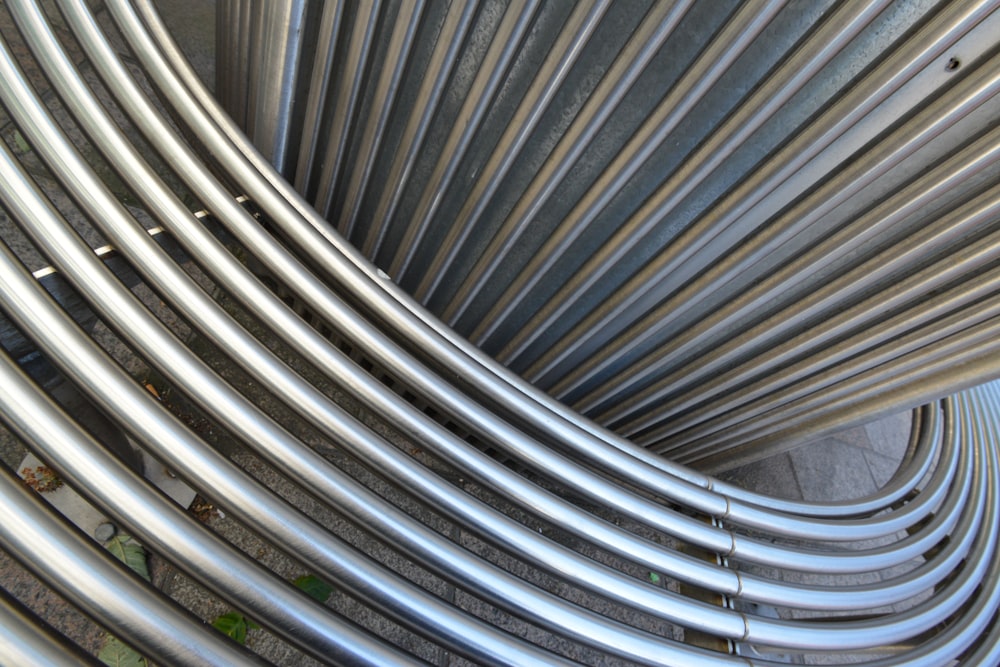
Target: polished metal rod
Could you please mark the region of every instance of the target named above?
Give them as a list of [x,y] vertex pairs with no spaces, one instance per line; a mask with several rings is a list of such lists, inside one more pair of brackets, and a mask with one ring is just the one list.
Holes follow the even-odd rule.
[[[744,490],[679,463],[717,466],[877,412],[933,400],[989,375],[996,350],[995,202],[997,82],[987,42],[995,4],[904,7],[890,1],[799,10],[775,1],[763,13],[735,3],[714,14],[698,3],[657,4],[631,17],[613,2],[579,6],[369,3],[336,10],[283,2],[268,11],[290,19],[265,26],[246,3],[225,3],[219,15],[250,22],[268,42],[280,91],[311,80],[317,88],[301,99],[258,100],[243,120],[283,139],[305,195],[398,274],[393,284],[318,213],[245,138],[195,77],[147,0],[107,0],[99,19],[84,0],[59,0],[60,20],[29,2],[5,6],[19,28],[0,44],[0,97],[29,152],[0,149],[0,199],[10,219],[115,336],[217,427],[214,436],[267,466],[310,504],[308,512],[222,454],[176,418],[69,317],[9,250],[0,263],[0,309],[55,367],[143,449],[277,550],[337,586],[349,599],[397,624],[416,645],[380,639],[367,621],[318,604],[177,509],[111,455],[5,358],[0,417],[93,504],[223,600],[249,613],[280,640],[321,661],[418,665],[423,645],[487,664],[558,664],[615,659],[648,665],[776,664],[748,656],[778,650],[879,657],[874,665],[941,664],[968,654],[989,660],[997,607],[996,388],[971,390],[918,409],[898,471],[880,491],[834,504],[786,500]],[[551,293],[589,300],[608,276],[643,291],[622,268],[670,246],[651,271],[677,261],[680,284],[606,303],[545,305],[534,291],[570,262],[589,269],[577,279],[553,281]],[[174,608],[148,587],[138,607],[80,601],[109,585],[93,578],[107,559],[99,545],[80,538],[59,548],[80,557],[79,582],[39,571],[100,622],[112,624],[147,607],[170,618]],[[635,443],[562,405],[465,339],[476,329],[488,349],[534,374],[631,431]],[[171,620],[165,628],[131,628],[122,634],[158,662],[195,665]],[[574,255],[599,227],[616,215],[652,223],[639,237],[607,227],[621,265]],[[72,229],[71,209],[136,273],[134,293]],[[329,40],[298,61],[317,70],[286,70],[300,37],[284,29],[307,16],[320,20],[302,33]],[[4,546],[27,563],[37,530],[15,521],[4,523]],[[144,291],[178,316],[198,341],[185,342],[144,304]],[[452,331],[400,288],[418,288],[436,309],[459,297]],[[143,229],[151,218],[193,261],[184,267]],[[41,70],[63,107],[55,115],[21,69]],[[628,316],[579,337],[572,333],[587,317],[621,308]],[[364,549],[318,516],[329,512],[379,543]],[[565,204],[550,242],[526,224]],[[196,636],[245,660],[256,657],[205,629]],[[679,335],[643,367],[639,351],[675,329]],[[731,112],[710,114],[721,86],[737,85]],[[464,283],[418,273],[428,266],[471,272]],[[431,588],[390,565],[399,556],[435,581]],[[688,212],[674,230],[680,245],[645,243]],[[109,169],[131,192],[126,206],[103,180]],[[40,514],[43,528],[59,520],[25,491],[16,491]],[[254,116],[271,101],[282,108],[273,127]],[[662,199],[675,168],[686,193]],[[474,228],[498,233],[485,239],[453,222],[459,212]],[[787,57],[762,63],[763,39]],[[533,270],[509,284],[499,279],[515,265]],[[675,141],[694,127],[701,134],[674,155]],[[886,106],[912,111],[882,127]],[[756,171],[745,152],[760,149],[770,156]],[[687,205],[718,185],[699,215]],[[46,641],[18,621],[27,646]],[[854,70],[869,48],[885,59]],[[253,96],[247,91],[223,84],[225,99]],[[959,65],[936,61],[961,44]],[[461,256],[471,242],[497,251]],[[144,76],[171,113],[151,102]],[[515,321],[531,325],[498,344]],[[755,116],[746,99],[775,107]],[[650,320],[666,303],[674,317]],[[412,205],[412,228],[397,226]],[[664,60],[672,48],[690,64]],[[583,351],[610,340],[591,360]],[[110,582],[126,573],[111,562]],[[584,364],[559,375],[571,358]]]

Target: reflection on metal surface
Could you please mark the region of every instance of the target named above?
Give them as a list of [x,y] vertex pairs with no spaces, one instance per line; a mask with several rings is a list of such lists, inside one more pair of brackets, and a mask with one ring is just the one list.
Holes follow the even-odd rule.
[[[221,54],[218,85],[224,105],[306,199],[395,282],[461,334],[542,390],[623,435],[677,460],[717,469],[822,432],[925,402],[999,375],[994,346],[994,276],[1000,101],[996,50],[1000,24],[996,2],[789,2],[479,3],[446,9],[443,3],[304,4],[297,9],[315,29],[298,30],[294,21],[274,23],[257,2],[230,0],[219,4]],[[297,44],[262,64],[256,36],[263,27]]]
[[[436,3],[269,3],[258,26],[250,3],[220,2],[235,40],[257,43],[267,76],[221,79],[223,99],[252,101],[243,118],[267,153],[258,153],[197,80],[146,0],[107,0],[95,14],[83,0],[59,0],[52,15],[31,3],[7,3],[0,61],[0,98],[23,143],[0,149],[0,200],[16,228],[5,232],[0,274],[5,337],[51,363],[143,449],[268,544],[335,586],[343,598],[324,606],[166,499],[55,404],[9,354],[0,365],[0,413],[8,427],[72,486],[155,553],[291,647],[325,663],[414,664],[462,658],[485,664],[747,665],[750,657],[821,653],[877,658],[878,665],[994,664],[1000,643],[997,472],[998,387],[982,386],[915,410],[909,446],[898,472],[878,494],[832,505],[782,500],[745,491],[656,454],[565,407],[467,341],[462,332],[540,385],[651,436],[642,441],[681,459],[713,464],[995,376],[991,330],[996,66],[981,29],[992,27],[992,6],[849,3],[828,8],[777,2],[706,11],[709,3],[658,4],[638,13],[626,3],[493,3],[445,12]],[[134,577],[7,475],[0,484],[0,545],[59,592],[159,665],[253,664],[263,659],[212,631],[179,604]],[[173,412],[80,324],[98,321],[213,427],[200,430]],[[77,657],[5,597],[3,630],[29,652]],[[269,158],[398,282],[389,281],[269,165]],[[27,239],[57,273],[32,276],[14,240]],[[63,308],[46,281],[58,279],[79,305]],[[307,70],[281,66],[293,52],[318,55]],[[458,334],[412,300],[406,287],[458,326]],[[114,261],[91,250],[106,243],[117,249]],[[612,299],[587,292],[600,283],[618,295]]]

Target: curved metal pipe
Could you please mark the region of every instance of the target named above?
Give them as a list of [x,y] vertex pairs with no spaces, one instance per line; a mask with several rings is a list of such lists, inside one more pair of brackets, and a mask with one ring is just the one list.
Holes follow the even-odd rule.
[[[135,307],[113,295],[113,282],[98,290],[94,287],[102,272],[99,263],[69,235],[60,236],[59,224],[44,224],[45,216],[38,212],[23,216],[37,221],[29,231],[84,292],[91,293],[94,306],[113,322],[137,347],[153,358],[161,358],[160,369],[195,398],[220,383],[184,357],[184,353],[163,331],[157,332],[147,315],[147,324],[136,333],[130,331],[142,317]],[[524,555],[537,552],[536,561],[573,578],[581,585],[595,587],[601,593],[640,605],[644,610],[690,624],[707,623],[695,620],[708,612],[689,606],[672,612],[670,598],[622,577],[615,578],[567,552],[508,521],[506,528],[498,517],[491,518],[476,508],[466,515],[472,526],[496,538],[504,535],[503,542],[519,545]],[[267,430],[251,430],[248,418],[256,409],[244,402],[235,417],[218,406],[241,402],[235,395],[219,387],[214,395],[202,400],[202,405],[236,432],[245,433],[244,440],[273,462],[296,476],[310,478],[316,493],[329,500],[334,497],[324,489],[339,489],[342,498],[349,488],[358,488],[318,457],[305,454],[302,447]],[[414,528],[398,528],[409,519],[373,495],[354,490],[355,500],[339,500],[341,509],[349,515],[369,518],[365,523],[382,526],[383,531],[407,542],[412,549],[431,554],[447,553],[452,567],[465,562],[466,572],[476,572],[476,565],[439,539],[429,553],[426,544],[435,542],[424,530],[423,537],[413,538]],[[52,131],[36,134],[34,127],[28,134],[70,184],[74,178],[83,179],[76,194],[86,207],[86,198],[98,198],[103,191],[101,184],[85,178],[87,170],[81,163],[63,169],[56,163],[71,156],[74,151]],[[145,243],[147,252],[139,254],[137,263],[160,280],[165,294],[191,281],[156,255],[156,248],[143,233],[136,231],[130,240],[113,233],[113,237],[122,241],[123,251]],[[675,554],[667,552],[647,556],[656,568],[684,577],[695,577],[700,584],[719,586],[722,572]],[[219,307],[193,290],[172,300],[176,303],[185,302],[202,320]],[[122,210],[106,192],[99,206],[87,207],[104,222],[114,221]],[[477,589],[493,590],[499,588],[497,572],[485,576],[465,574],[457,580],[463,584],[473,579]],[[232,345],[246,334],[231,327],[226,331],[213,333],[214,340],[226,339]],[[37,126],[45,114],[39,105],[25,111],[24,118],[34,118]],[[275,381],[285,372],[274,365],[258,377]],[[236,358],[248,359],[256,354],[245,349],[235,351]],[[323,414],[328,416],[342,412],[330,403]],[[335,438],[365,437],[333,432]],[[734,578],[727,590],[737,592],[739,586]],[[12,89],[7,91],[11,100],[18,97]],[[393,517],[396,524],[386,523],[386,516]],[[650,549],[641,547],[635,558]],[[696,576],[685,571],[707,572]],[[183,463],[177,462],[178,470],[184,470]],[[14,80],[8,72],[5,81]]]
[[[916,414],[905,460],[890,485],[875,495],[829,506],[776,499],[738,489],[651,454],[559,405],[470,346],[391,285],[340,238],[256,154],[194,81],[146,1],[107,0],[108,10],[137,58],[208,153],[191,151],[131,81],[82,0],[60,0],[66,23],[124,112],[216,217],[213,221],[239,239],[253,258],[353,347],[413,394],[528,470],[524,475],[491,458],[393,392],[296,315],[218,242],[110,120],[58,43],[42,13],[21,2],[9,8],[70,112],[108,162],[221,289],[260,320],[260,332],[299,355],[295,370],[213,301],[141,228],[133,214],[106,189],[20,76],[6,47],[0,53],[0,92],[16,123],[82,210],[161,299],[296,415],[274,418],[216,373],[144,308],[75,235],[5,148],[0,156],[0,197],[15,220],[106,323],[144,359],[248,448],[290,477],[325,507],[338,511],[435,575],[576,646],[647,664],[748,664],[745,658],[706,651],[604,615],[530,583],[537,572],[576,587],[622,613],[637,612],[728,641],[787,649],[862,651],[912,643],[883,664],[923,664],[960,655],[987,632],[998,602],[996,589],[980,586],[997,578],[996,442],[977,419],[997,419],[983,392],[962,396]],[[561,664],[564,658],[447,603],[355,549],[210,449],[123,372],[69,320],[7,252],[0,264],[2,307],[58,366],[149,451],[281,549],[408,629],[463,656],[496,664]],[[89,496],[147,542],[316,658],[405,663],[414,659],[316,604],[203,531],[110,457],[22,378],[0,393],[2,414],[35,431],[26,438]],[[435,510],[457,527],[515,556],[525,579],[473,553],[370,490],[289,432],[296,419],[355,456],[419,507]],[[570,548],[474,498],[349,414],[311,381],[333,382],[407,441],[440,458],[438,463],[580,539],[581,548]],[[851,378],[834,387],[828,401],[790,403],[779,422],[770,414],[741,425],[754,438],[780,436],[798,423],[846,410],[875,383],[908,383],[914,367],[901,357],[899,378]],[[992,350],[990,322],[939,344],[925,369]],[[224,171],[277,231],[274,239],[211,173]],[[819,615],[891,604],[909,605],[905,610],[835,623]],[[791,621],[729,607],[729,600],[774,604],[791,612]],[[161,659],[175,638],[137,629],[147,649]],[[682,589],[665,590],[642,580],[646,568],[663,573]],[[565,37],[585,41],[589,18],[579,10]],[[687,583],[721,595],[721,607],[688,595]],[[380,96],[392,98],[400,70],[385,70]],[[789,583],[805,572],[830,574],[821,584]],[[359,202],[370,176],[359,172],[350,188]],[[368,123],[367,144],[378,143],[382,116]],[[683,552],[688,544],[710,550],[714,563]],[[401,54],[417,22],[396,30]],[[878,579],[861,586],[845,575],[864,572]],[[225,562],[202,567],[196,548]],[[758,575],[755,565],[779,566],[779,575]],[[549,488],[550,483],[567,490],[587,508]],[[599,563],[608,554],[619,559],[614,568]]]
[[[613,470],[625,479],[708,513],[717,514],[725,499],[708,491],[714,482],[706,476],[653,455],[567,409],[497,363],[439,323],[397,287],[386,280],[350,246],[337,237],[293,189],[284,183],[248,142],[202,86],[148,3],[138,2],[135,10],[143,12],[144,27],[122,7],[119,16],[129,40],[153,79],[178,102],[173,109],[207,137],[215,154],[237,175],[254,198],[290,238],[297,239],[300,249],[315,260],[314,267],[335,283],[354,291],[355,299],[396,334],[398,340],[433,368],[443,368],[447,376],[459,381],[462,390],[504,413],[529,421],[533,429],[558,446],[568,446],[575,455],[594,462],[599,468]],[[357,343],[375,359],[380,354],[362,337]],[[170,57],[169,66],[160,54],[159,47]],[[293,222],[299,219],[306,227]]]
[[83,665],[90,667],[98,667],[102,663],[82,651],[5,591],[0,588],[0,640],[5,648],[3,660],[12,665],[44,664],[56,667],[76,667]]
[[[870,74],[823,112],[824,122],[811,123],[776,155],[682,233],[681,238],[621,287],[626,297],[601,304],[562,338],[572,351],[609,327],[619,330],[617,338],[622,344],[596,351],[552,387],[552,392],[560,398],[580,386],[586,373],[596,373],[614,363],[614,358],[647,344],[658,328],[704,301],[683,298],[704,286],[712,289],[777,245],[775,239],[818,219],[875,177],[876,168],[886,168],[900,148],[912,150],[916,142],[929,140],[929,134],[899,132],[902,145],[885,142],[880,155],[871,154],[842,173],[835,172],[823,185],[827,198],[814,195],[795,205],[801,215],[795,218],[793,228],[764,224],[773,209],[766,206],[753,208],[773,193],[788,188],[796,173],[930,63],[998,7],[995,1],[945,7],[937,21],[932,21],[876,67]],[[656,198],[644,205],[639,215],[654,215],[661,220],[698,181],[682,170],[659,190]],[[744,124],[747,115],[755,114],[762,105],[756,99],[738,109],[727,124],[739,137],[754,126]],[[745,229],[759,226],[768,230],[734,246]],[[815,47],[819,55],[830,57],[838,41],[821,42]],[[923,118],[939,133],[945,128],[937,114],[928,111]],[[802,85],[796,58],[785,63],[797,85]],[[860,31],[868,22],[847,21],[846,26]],[[621,323],[630,322],[645,308],[649,311],[623,331]],[[718,155],[714,160],[698,166],[697,173],[703,171],[706,165],[719,166]],[[662,293],[669,285],[684,285],[673,294]],[[852,170],[861,173],[861,178],[852,182],[847,176]],[[635,284],[649,284],[657,289],[634,290]],[[731,246],[731,251],[720,255],[717,245]],[[942,97],[937,103],[946,107],[951,98]],[[770,87],[761,86],[757,95],[765,95]],[[554,356],[561,346],[556,345],[547,356]],[[707,142],[701,150],[708,151],[714,142]]]
[[[139,649],[177,665],[256,665],[265,664],[243,648],[225,639],[150,585],[68,523],[51,515],[43,506],[43,502],[8,472],[0,486],[0,504],[5,518],[0,527],[4,548],[17,556],[24,565],[49,582],[93,618]],[[68,463],[66,453],[53,445],[89,437],[56,406],[43,397],[6,355],[0,355],[0,400],[6,420],[20,435],[46,453],[59,453],[51,459],[71,483],[77,479],[78,466],[91,464],[82,477],[89,484],[108,481],[111,487],[129,485],[136,496],[119,499],[122,507],[130,507],[129,521],[146,517],[140,499],[155,499],[156,512],[142,528],[144,536],[178,534],[168,528],[184,517],[190,525],[193,520],[138,480],[124,465],[105,453],[102,466],[80,460]],[[251,592],[269,591],[274,597],[245,600],[257,610],[264,605],[278,607],[283,597],[286,612],[303,601],[290,606],[289,600],[298,597],[279,593],[273,583],[267,584],[255,572],[258,568],[245,557],[240,564],[228,559],[222,542],[202,531],[201,547],[212,547],[201,552],[201,572],[212,582],[243,577],[244,598]],[[95,451],[102,448],[90,438]],[[61,554],[63,558],[53,559],[52,552]]]
[[[580,468],[564,457],[559,457],[527,440],[519,432],[510,429],[492,415],[422,372],[417,371],[377,330],[356,323],[356,318],[325,296],[319,295],[309,304],[319,313],[330,313],[323,318],[332,326],[341,329],[346,337],[357,341],[376,359],[398,377],[404,378],[411,387],[419,388],[436,405],[445,406],[464,424],[482,424],[477,431],[498,446],[525,443],[520,451],[546,470],[564,474]],[[641,471],[646,488],[661,495],[666,493],[679,501],[696,506],[704,506],[707,499],[713,504],[705,510],[720,517],[725,511],[725,500],[719,496],[696,496],[691,487],[674,479],[655,474],[647,468]],[[595,476],[581,470],[587,481],[583,484],[579,477],[572,483],[579,488],[587,489],[601,500],[620,497],[620,490],[612,489]],[[631,514],[637,520],[648,522],[662,514],[658,508],[644,504]],[[610,463],[634,473],[642,468],[633,461],[619,457],[606,456],[600,462],[606,465]],[[250,228],[246,233],[254,233],[253,247],[267,245],[278,251],[277,246]],[[140,39],[137,25],[126,31],[126,35]],[[190,251],[195,252],[204,247],[205,242],[191,243]],[[685,529],[704,533],[704,527],[688,525]],[[295,281],[287,272],[279,271],[283,279]],[[388,350],[375,348],[372,343],[388,346]],[[304,294],[311,288],[300,282],[304,289],[298,293]],[[258,304],[260,297],[253,297],[253,302]],[[320,247],[319,241],[309,247]],[[182,239],[191,235],[179,234]],[[125,15],[118,20],[128,20]],[[158,133],[150,138],[156,140]],[[544,419],[543,424],[552,422]]]
[[[612,539],[603,543],[627,557],[641,558],[640,554],[650,554],[649,550],[640,543],[626,536],[622,536],[617,539]],[[766,559],[770,562],[777,562],[788,559],[788,554],[784,552],[779,553],[765,545],[744,545],[745,540],[739,539],[736,549],[737,553],[748,555],[753,554]],[[799,561],[803,563],[815,563],[814,567],[829,567],[831,563],[838,563],[838,567],[847,569],[861,567],[862,559],[851,557],[832,557],[828,560],[818,561],[808,553],[803,553]],[[581,525],[586,527],[584,531],[591,539],[604,535],[605,531],[576,513],[577,520],[563,523],[564,527],[578,526],[575,530],[581,530]],[[674,570],[679,567],[676,557],[651,555],[645,556],[644,562],[651,567],[669,569],[671,562]],[[545,505],[545,501],[536,492],[532,492],[531,488],[514,480],[512,483],[517,484],[518,494],[522,495],[527,494],[535,499],[532,503],[536,508]],[[440,492],[434,492],[432,487],[428,487],[426,482],[423,482],[409,474],[410,483],[420,484],[429,493],[440,495]],[[845,536],[844,539],[859,539],[865,535],[862,531],[864,526],[860,526],[853,530],[855,534],[849,538]],[[213,338],[228,340],[231,345],[237,336],[233,334],[222,335],[216,334]],[[729,547],[729,539],[715,543],[715,549],[724,551]],[[690,530],[689,526],[693,525],[699,530],[703,530],[701,525],[688,522],[684,529],[690,537]],[[248,359],[253,356],[244,351],[234,355],[239,359]],[[825,535],[830,535],[830,527],[822,526],[817,529]],[[273,378],[278,377],[272,370],[260,376]],[[629,546],[624,548],[615,545],[623,538]],[[363,383],[366,378],[358,377],[352,384]],[[301,331],[300,337],[307,338],[309,331]],[[261,299],[267,297],[260,297],[254,301],[258,306],[262,303]],[[690,565],[685,565],[682,571],[690,572]],[[294,330],[294,323],[288,323],[286,327],[292,327],[287,330]],[[387,465],[386,459],[382,458],[380,465]],[[704,584],[706,579],[698,578],[699,583]],[[193,237],[194,231],[183,236]],[[644,509],[646,513],[657,509]],[[845,565],[851,562],[856,562],[856,565]],[[918,503],[912,507],[916,508],[922,505]],[[205,239],[204,243],[209,243],[209,239]],[[508,479],[513,478],[508,473]],[[718,587],[718,581],[713,585]],[[913,547],[918,548],[915,542]],[[689,573],[682,576],[691,576]],[[729,590],[735,590],[735,586]],[[664,557],[669,560],[663,561]],[[933,500],[932,494],[929,498]],[[200,306],[197,310],[201,310]],[[437,488],[441,488],[439,484]]]

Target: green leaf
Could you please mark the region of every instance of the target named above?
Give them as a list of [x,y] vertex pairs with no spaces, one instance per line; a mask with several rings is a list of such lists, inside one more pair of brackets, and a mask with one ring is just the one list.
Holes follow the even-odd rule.
[[151,582],[145,551],[141,546],[131,541],[131,537],[124,534],[119,534],[113,538],[106,544],[106,548],[116,557],[127,565],[146,580]]
[[19,131],[15,130],[13,136],[14,141],[17,147],[24,153],[28,152],[32,149],[23,136]]
[[660,575],[654,572],[649,572],[649,581],[654,584],[659,584],[660,582]]
[[320,579],[314,575],[303,575],[293,580],[293,584],[313,598],[322,603],[326,602],[333,592],[333,587]]
[[259,628],[254,622],[250,621],[243,615],[234,611],[221,615],[212,622],[212,626],[225,634],[240,644],[245,644],[248,630]]
[[147,663],[146,659],[128,645],[115,637],[108,635],[104,645],[98,654],[98,659],[103,663],[112,667],[147,667]]

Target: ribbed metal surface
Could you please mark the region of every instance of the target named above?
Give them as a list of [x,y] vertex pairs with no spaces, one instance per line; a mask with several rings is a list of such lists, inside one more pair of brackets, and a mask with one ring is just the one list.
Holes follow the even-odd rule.
[[833,2],[329,3],[220,1],[220,97],[262,151],[331,224],[406,291],[482,349],[551,395],[635,441],[684,462],[719,468],[791,440],[927,401],[1000,374],[995,351],[993,236],[997,222],[999,66],[994,56],[1000,25],[996,2]]
[[[16,228],[5,229],[0,262],[0,305],[9,322],[0,372],[0,414],[8,427],[72,486],[156,554],[303,655],[331,664],[507,664],[770,665],[780,653],[817,652],[888,665],[996,664],[1000,648],[997,474],[1000,389],[990,384],[915,411],[909,447],[897,474],[874,496],[828,505],[776,499],[744,491],[662,458],[571,411],[511,372],[430,315],[338,235],[255,151],[200,84],[146,1],[109,0],[95,13],[81,0],[58,0],[59,14],[20,1],[5,7],[18,30],[4,30],[0,51],[0,95],[11,122],[0,150],[0,200]],[[186,609],[130,573],[97,544],[56,516],[43,500],[7,473],[0,484],[0,545],[26,567],[157,665],[257,665],[263,658],[215,633]],[[338,599],[321,605],[245,550],[176,507],[46,394],[24,371],[41,358],[52,365],[135,443],[276,550],[337,587]],[[4,656],[25,664],[78,664],[82,657],[14,601],[2,598]],[[534,24],[554,8],[524,5],[526,13],[494,16],[507,41],[480,44],[499,64],[508,48],[539,36]],[[147,364],[210,428],[179,417],[122,367],[135,359]],[[29,250],[12,249],[22,234],[56,271],[28,272]],[[393,48],[419,48],[404,24],[390,21]],[[118,266],[83,239],[93,235],[113,246]],[[979,84],[983,69],[971,66],[957,86]],[[109,337],[129,346],[123,359],[110,356]],[[977,366],[963,372],[962,383],[985,372]]]

